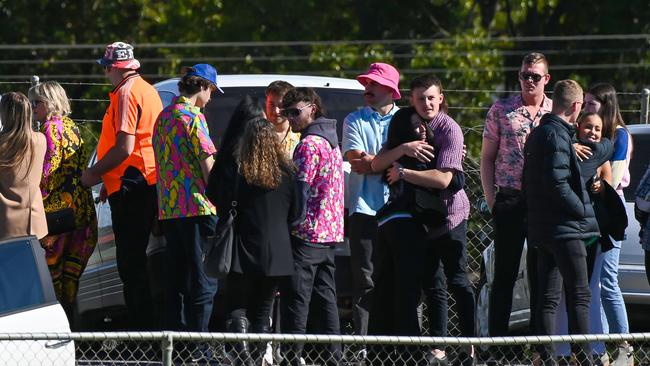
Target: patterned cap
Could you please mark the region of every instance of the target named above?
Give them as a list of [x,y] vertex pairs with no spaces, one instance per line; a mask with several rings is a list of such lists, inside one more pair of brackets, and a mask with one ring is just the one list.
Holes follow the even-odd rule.
[[140,64],[138,60],[134,58],[133,46],[127,43],[121,42],[116,42],[107,46],[103,57],[96,62],[101,65],[123,69],[132,69],[134,70],[140,68]]

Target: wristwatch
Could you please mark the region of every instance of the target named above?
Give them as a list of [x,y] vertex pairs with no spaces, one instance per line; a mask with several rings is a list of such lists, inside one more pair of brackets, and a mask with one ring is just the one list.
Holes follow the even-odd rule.
[[398,175],[400,179],[404,179],[404,175],[405,175],[404,169],[403,167],[399,167],[398,170]]

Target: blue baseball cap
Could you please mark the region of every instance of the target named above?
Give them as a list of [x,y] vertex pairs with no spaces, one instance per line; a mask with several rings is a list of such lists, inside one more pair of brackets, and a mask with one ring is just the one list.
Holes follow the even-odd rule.
[[185,66],[181,68],[181,73],[184,77],[186,75],[199,77],[209,81],[223,94],[223,90],[217,85],[217,71],[212,65],[206,64],[197,64],[191,67]]

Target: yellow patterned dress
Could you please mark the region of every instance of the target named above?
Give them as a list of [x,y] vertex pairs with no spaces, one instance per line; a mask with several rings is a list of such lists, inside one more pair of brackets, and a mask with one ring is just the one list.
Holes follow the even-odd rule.
[[41,190],[46,213],[72,207],[75,214],[76,227],[73,231],[57,235],[49,235],[40,240],[46,252],[46,257],[53,282],[57,298],[68,312],[74,303],[78,289],[79,279],[97,243],[97,219],[91,189],[83,187],[80,180],[83,169],[87,166],[88,159],[78,127],[69,117],[51,116],[41,127],[40,131],[45,135],[47,143],[41,185]]

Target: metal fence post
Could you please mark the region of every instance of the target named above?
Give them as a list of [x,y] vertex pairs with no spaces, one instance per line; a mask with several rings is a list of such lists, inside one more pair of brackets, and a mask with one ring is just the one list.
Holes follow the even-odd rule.
[[650,94],[650,90],[646,88],[644,88],[641,93],[640,119],[640,123],[644,124],[648,124],[649,122],[649,114]]
[[162,347],[161,348],[163,353],[162,356],[163,366],[172,366],[173,350],[173,335],[170,333],[168,333],[163,336],[161,343]]

